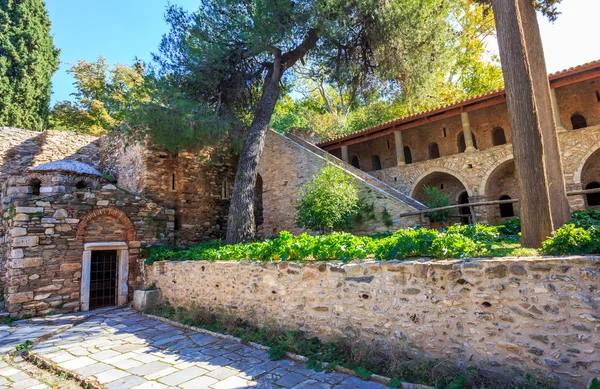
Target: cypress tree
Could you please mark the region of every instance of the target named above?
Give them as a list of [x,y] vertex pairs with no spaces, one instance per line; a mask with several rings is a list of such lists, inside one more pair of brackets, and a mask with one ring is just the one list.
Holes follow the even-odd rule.
[[50,33],[50,23],[44,2],[40,0],[0,0],[0,126],[6,126],[38,130],[44,127],[49,111],[51,88],[51,77],[58,68],[59,62],[59,50],[55,48]]

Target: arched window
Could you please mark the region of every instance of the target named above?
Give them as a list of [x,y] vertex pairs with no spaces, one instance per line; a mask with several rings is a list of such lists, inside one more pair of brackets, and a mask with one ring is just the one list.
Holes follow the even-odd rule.
[[351,160],[351,165],[355,167],[356,168],[360,169],[360,165],[358,157],[354,156],[353,156]]
[[[459,135],[458,142],[458,149],[459,153],[461,153],[465,152],[466,148],[466,144],[464,134],[465,133],[461,131]],[[474,148],[477,149],[477,147],[476,138],[474,133],[472,133],[472,137],[473,143]]]
[[373,170],[380,170],[382,169],[381,164],[380,157],[377,155],[373,155],[372,158],[372,166]]
[[439,148],[437,143],[433,142],[434,143],[429,144],[428,149],[428,155],[429,159],[435,159],[440,157]]
[[35,196],[36,196],[40,195],[41,183],[42,182],[38,179],[32,179],[30,183],[31,190],[31,194]]
[[[470,218],[471,212],[470,207],[462,207],[460,208],[459,209],[459,214],[461,218],[461,223],[464,224],[469,224],[470,222]],[[458,204],[469,204],[469,200],[468,193],[465,191],[459,195],[458,200]]]
[[578,113],[576,113],[571,116],[571,121],[573,129],[574,130],[583,128],[587,127],[587,122],[584,116]]
[[[590,193],[586,195],[586,197],[588,206],[596,206],[600,205],[600,193]],[[600,188],[600,183],[597,182],[593,182],[588,184],[585,188],[586,190],[591,189],[596,189]]]
[[260,174],[257,174],[256,182],[255,186],[254,195],[254,211],[255,225],[258,227],[264,223],[263,206],[263,180]]
[[405,163],[408,164],[412,163],[412,156],[411,151],[409,146],[404,146]]
[[505,133],[503,128],[498,127],[493,130],[493,143],[495,146],[500,145],[507,144],[506,140]]
[[[504,218],[507,217],[511,217],[515,216],[514,212],[513,203],[505,203],[499,205],[500,213],[500,217]],[[499,200],[509,200],[512,198],[511,197],[507,195],[502,195]]]

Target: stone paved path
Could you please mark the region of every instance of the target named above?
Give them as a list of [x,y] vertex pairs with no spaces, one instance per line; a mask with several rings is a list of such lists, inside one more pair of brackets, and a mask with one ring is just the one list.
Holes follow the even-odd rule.
[[[131,309],[115,309],[91,316],[88,320],[42,342],[32,349],[32,353],[52,361],[62,369],[67,370],[96,381],[108,389],[124,388],[148,389],[159,388],[230,389],[250,387],[262,388],[369,389],[381,389],[386,386],[338,373],[317,373],[289,360],[270,361],[266,352],[228,340],[222,339],[188,330],[184,330],[156,320],[146,318]],[[26,333],[31,339],[47,329]],[[18,388],[28,388],[32,386],[20,386],[16,383],[5,387]],[[13,338],[20,332],[17,328],[13,333]],[[10,378],[11,374],[3,376],[0,368],[0,376]]]

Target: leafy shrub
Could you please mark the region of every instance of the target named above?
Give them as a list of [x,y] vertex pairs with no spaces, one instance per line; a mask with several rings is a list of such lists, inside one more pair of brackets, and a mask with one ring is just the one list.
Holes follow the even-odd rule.
[[584,254],[588,254],[598,250],[599,246],[597,238],[598,233],[596,227],[592,226],[588,229],[574,226],[576,224],[569,223],[558,229],[552,237],[543,242],[543,246],[542,250],[544,254],[555,255],[564,255],[569,254],[573,255]]
[[[430,208],[438,208],[453,205],[450,197],[440,191],[440,189],[436,187],[430,187],[425,185],[424,190],[426,198],[424,205]],[[442,224],[446,223],[452,214],[452,210],[448,209],[449,210],[443,210],[427,213],[427,215],[431,222],[437,222]]]
[[457,232],[447,232],[439,235],[434,241],[431,250],[434,257],[441,258],[464,258],[475,255],[477,253],[480,246],[471,239]]
[[402,259],[412,257],[427,256],[431,256],[431,247],[438,234],[436,230],[421,228],[411,229],[399,230],[392,234],[379,240],[374,244],[375,248],[375,258],[382,260],[389,259]]
[[521,227],[520,218],[509,218],[511,219],[506,219],[501,222],[498,227],[501,234],[505,237],[512,240],[519,240],[519,235],[521,231]]
[[300,199],[297,206],[298,214],[296,222],[299,227],[319,231],[323,233],[334,230],[351,228],[353,218],[359,213],[359,203],[358,188],[354,179],[335,166],[329,163],[300,190]]
[[572,213],[572,222],[576,227],[585,228],[587,229],[594,226],[597,230],[600,226],[600,211],[593,209],[584,210],[576,211]]

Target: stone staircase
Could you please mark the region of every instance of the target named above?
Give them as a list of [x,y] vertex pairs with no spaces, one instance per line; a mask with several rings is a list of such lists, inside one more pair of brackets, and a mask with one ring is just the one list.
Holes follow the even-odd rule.
[[418,201],[383,182],[368,173],[363,171],[340,159],[298,136],[291,134],[285,134],[284,136],[290,140],[311,152],[317,154],[333,163],[346,171],[352,175],[357,177],[371,186],[376,188],[390,196],[400,201],[417,210],[427,209],[427,207]]

